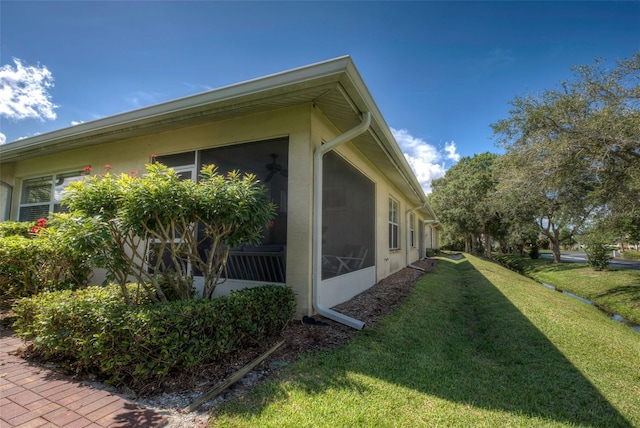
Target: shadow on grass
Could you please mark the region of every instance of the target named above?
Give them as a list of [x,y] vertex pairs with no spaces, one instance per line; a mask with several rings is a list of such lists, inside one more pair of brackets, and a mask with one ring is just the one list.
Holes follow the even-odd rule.
[[595,296],[597,298],[601,298],[611,296],[617,296],[621,298],[621,300],[634,303],[636,304],[640,304],[640,285],[630,285],[628,286],[622,286],[611,288],[606,291]]
[[[299,388],[312,395],[325,394],[328,388],[349,390],[363,396],[380,397],[380,394],[369,394],[373,386],[363,383],[354,373],[377,379],[466,406],[511,414],[538,420],[588,426],[627,427],[632,426],[529,320],[489,281],[467,261],[458,262],[441,260],[437,270],[419,280],[413,295],[380,329],[365,330],[352,344],[330,352],[318,354],[303,361],[304,369],[288,379],[290,388]],[[288,394],[280,387],[273,384],[258,405],[225,410],[230,413],[259,414],[269,403],[278,401]]]

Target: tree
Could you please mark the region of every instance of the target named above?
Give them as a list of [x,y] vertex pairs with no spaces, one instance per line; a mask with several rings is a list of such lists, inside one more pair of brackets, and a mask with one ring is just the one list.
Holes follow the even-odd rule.
[[495,238],[499,241],[502,252],[517,252],[523,255],[527,246],[534,246],[538,247],[539,230],[531,210],[515,198],[517,194],[510,192],[501,191],[499,183],[496,186],[496,190],[493,195],[493,203],[499,218],[499,223],[496,227],[494,234]]
[[445,230],[451,240],[455,240],[459,236],[464,237],[467,244],[466,250],[475,252],[476,242],[481,235],[484,239],[484,255],[490,258],[492,226],[498,221],[492,202],[492,194],[495,188],[495,183],[493,177],[493,165],[498,155],[487,152],[464,158],[446,172],[445,177],[433,181],[432,185],[433,191],[430,197],[430,201],[439,218],[445,226]]
[[560,261],[561,230],[569,230],[563,237],[568,239],[589,221],[595,213],[608,212],[614,216],[624,200],[627,208],[636,209],[640,206],[640,168],[636,167],[640,159],[640,112],[638,108],[640,99],[640,54],[635,54],[631,59],[619,61],[615,70],[604,69],[600,60],[592,66],[574,67],[575,79],[561,83],[561,90],[549,90],[536,97],[529,95],[515,98],[511,103],[510,117],[492,125],[497,141],[506,151],[500,167],[499,186],[503,192],[511,191],[518,195],[515,199],[533,211],[540,230],[551,242],[556,263]]
[[559,263],[561,246],[581,229],[594,211],[601,203],[600,193],[593,184],[593,178],[582,172],[578,164],[573,169],[559,166],[554,158],[547,155],[547,147],[553,145],[553,141],[539,141],[533,144],[512,149],[503,155],[496,169],[498,195],[503,199],[501,205],[510,218],[520,217],[525,221],[534,220],[540,232],[550,240],[555,263]]
[[168,286],[182,299],[192,297],[193,271],[200,272],[204,280],[203,298],[211,298],[217,285],[225,279],[226,261],[230,249],[243,243],[259,244],[264,228],[273,217],[274,209],[264,189],[251,174],[242,175],[237,171],[221,176],[212,165],[202,167],[199,181],[184,180],[172,169],[157,163],[146,166],[147,172],[143,177],[123,174],[119,176],[110,174],[96,175],[71,184],[65,194],[64,202],[76,216],[85,218],[85,222],[93,224],[96,235],[108,237],[98,251],[103,264],[120,285],[126,300],[131,301],[126,285],[130,277],[134,277],[138,285],[152,300],[167,300],[163,285]]

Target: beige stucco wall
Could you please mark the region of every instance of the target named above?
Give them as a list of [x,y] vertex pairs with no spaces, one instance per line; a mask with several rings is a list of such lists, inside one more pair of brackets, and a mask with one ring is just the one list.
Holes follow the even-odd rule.
[[297,294],[299,312],[306,314],[311,306],[311,299],[309,290],[311,270],[310,220],[311,216],[311,158],[309,141],[310,135],[310,105],[278,110],[141,137],[123,140],[110,143],[12,163],[2,166],[2,176],[16,177],[12,207],[12,219],[18,219],[20,179],[73,170],[80,170],[87,166],[91,167],[94,173],[100,173],[106,164],[113,167],[112,173],[136,171],[142,173],[152,154],[160,155],[261,140],[284,136],[289,136],[289,185],[288,210],[287,281]]
[[[112,173],[136,171],[142,173],[152,154],[161,155],[184,152],[199,149],[250,142],[285,136],[289,136],[289,164],[287,234],[287,283],[297,294],[298,315],[312,315],[312,263],[313,151],[323,143],[341,134],[320,110],[309,104],[175,130],[142,137],[133,138],[12,163],[2,166],[1,177],[14,186],[12,209],[12,219],[17,219],[19,207],[20,180],[43,175],[91,167],[94,173],[100,173],[107,164],[113,167]],[[414,208],[408,198],[386,180],[381,171],[349,142],[336,149],[343,157],[375,183],[376,193],[376,250],[375,266],[354,287],[355,281],[335,286],[339,293],[333,297],[336,302],[347,300],[354,295],[419,258],[418,243],[412,248],[407,248],[408,242],[407,211]],[[389,196],[398,201],[400,206],[400,249],[391,251],[387,241]],[[416,241],[418,238],[418,222],[424,220],[424,214],[416,210]],[[230,281],[227,287],[238,286]]]

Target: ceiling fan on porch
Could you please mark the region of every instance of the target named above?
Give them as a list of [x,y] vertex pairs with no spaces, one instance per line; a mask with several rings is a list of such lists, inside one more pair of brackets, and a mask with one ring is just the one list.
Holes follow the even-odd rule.
[[282,168],[282,165],[278,164],[276,160],[278,156],[276,153],[270,155],[273,159],[271,163],[267,164],[266,167],[268,173],[264,181],[267,184],[275,175],[279,174],[284,177],[288,177],[288,171]]

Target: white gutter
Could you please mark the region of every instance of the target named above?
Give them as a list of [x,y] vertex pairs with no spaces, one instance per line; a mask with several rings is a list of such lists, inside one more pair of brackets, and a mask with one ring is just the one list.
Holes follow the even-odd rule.
[[349,130],[317,148],[314,153],[314,164],[313,203],[312,258],[312,290],[313,306],[317,313],[325,317],[359,330],[364,328],[365,323],[325,307],[319,302],[318,295],[318,287],[321,282],[322,246],[322,197],[323,189],[322,185],[323,177],[323,158],[324,154],[360,135],[368,130],[371,122],[371,112],[364,112],[361,123]]

